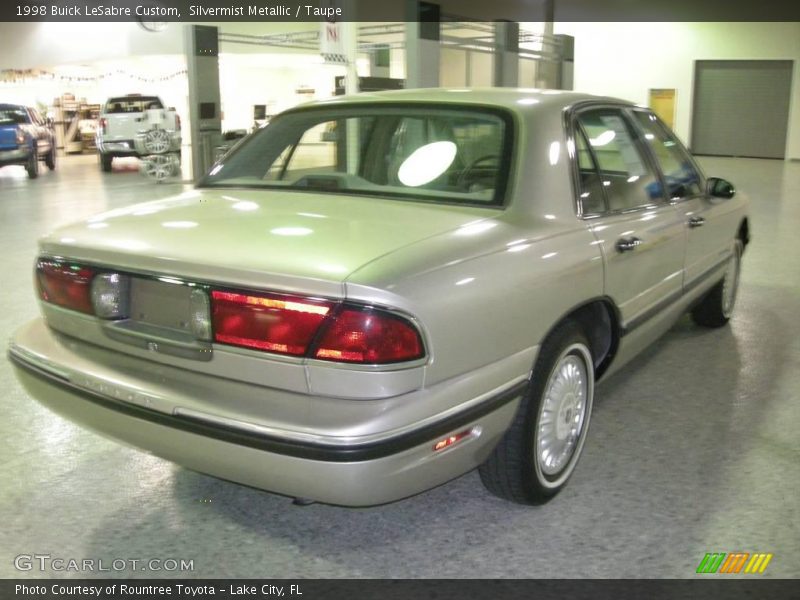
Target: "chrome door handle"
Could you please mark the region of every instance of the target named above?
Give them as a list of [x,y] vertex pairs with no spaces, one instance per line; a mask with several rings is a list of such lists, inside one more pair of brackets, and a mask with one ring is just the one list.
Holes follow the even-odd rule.
[[627,238],[620,238],[616,243],[616,248],[618,252],[622,253],[634,250],[635,248],[643,243],[641,239],[637,237],[629,237]]
[[690,228],[695,228],[703,226],[705,223],[705,218],[701,217],[693,217],[689,219],[688,224]]

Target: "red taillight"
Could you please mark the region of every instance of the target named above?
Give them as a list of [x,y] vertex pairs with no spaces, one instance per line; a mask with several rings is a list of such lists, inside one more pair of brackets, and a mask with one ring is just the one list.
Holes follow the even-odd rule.
[[380,364],[413,360],[423,357],[424,353],[422,341],[416,329],[404,319],[378,310],[345,307],[337,314],[332,317],[316,346],[314,357],[321,359],[353,363]]
[[99,131],[102,133],[107,133],[106,128],[107,130],[107,119],[105,118],[100,118],[99,121]]
[[211,314],[215,342],[294,356],[306,356],[329,361],[369,364],[381,364],[415,360],[424,356],[424,348],[420,335],[413,325],[401,317],[379,310],[298,296],[213,290],[211,294]]
[[39,293],[42,300],[66,308],[89,314],[94,314],[91,296],[91,283],[95,272],[87,267],[54,261],[39,260],[36,271]]
[[304,355],[321,324],[333,307],[333,303],[303,298],[274,294],[255,295],[233,292],[214,290],[212,294],[212,321],[215,341],[222,343],[252,348],[289,355]]

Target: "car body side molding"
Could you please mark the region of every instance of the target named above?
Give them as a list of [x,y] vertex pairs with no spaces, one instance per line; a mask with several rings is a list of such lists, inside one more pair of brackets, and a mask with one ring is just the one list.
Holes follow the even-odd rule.
[[689,292],[703,283],[729,260],[731,256],[726,256],[684,285],[682,289],[665,297],[656,304],[642,313],[634,317],[622,326],[621,331],[621,338],[629,334],[682,298]]
[[85,389],[73,383],[63,376],[36,365],[11,349],[7,356],[13,364],[47,383],[61,388],[99,406],[136,418],[172,428],[226,442],[278,454],[326,462],[355,462],[378,459],[405,451],[447,434],[493,412],[523,395],[529,384],[528,379],[518,383],[477,405],[449,417],[407,433],[366,444],[352,445],[336,445],[288,440],[219,424],[185,414],[179,415],[166,413],[118,400],[97,391]]

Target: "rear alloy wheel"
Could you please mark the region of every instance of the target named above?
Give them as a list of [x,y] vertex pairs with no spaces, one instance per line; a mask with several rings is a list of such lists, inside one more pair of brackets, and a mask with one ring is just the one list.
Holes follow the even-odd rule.
[[554,330],[543,344],[532,374],[531,384],[521,403],[514,421],[490,457],[479,469],[481,479],[489,491],[505,499],[524,504],[541,504],[553,497],[565,486],[579,459],[588,430],[592,407],[594,388],[594,367],[591,352],[586,338],[574,322],[567,321]]
[[737,297],[743,248],[742,240],[736,239],[734,245],[732,254],[728,261],[723,279],[715,286],[691,312],[693,320],[699,325],[716,328],[726,325],[732,315]]
[[112,172],[112,163],[113,157],[110,155],[104,153],[100,153],[99,155],[101,170],[104,172]]
[[49,170],[53,171],[56,167],[56,148],[54,143],[53,143],[50,150],[45,159],[45,163]]
[[38,177],[39,171],[39,167],[38,154],[35,148],[32,149],[25,167],[26,170],[30,179],[34,179]]

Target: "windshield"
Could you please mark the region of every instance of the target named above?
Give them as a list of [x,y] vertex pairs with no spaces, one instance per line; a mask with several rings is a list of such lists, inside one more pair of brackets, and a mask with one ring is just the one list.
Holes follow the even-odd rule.
[[444,108],[429,106],[372,105],[368,107],[351,106],[347,107],[302,110],[279,116],[244,142],[212,169],[201,185],[294,189],[364,194],[409,199],[486,205],[502,203],[510,162],[510,118],[502,112],[476,108]]
[[21,124],[29,122],[29,118],[25,109],[21,107],[8,107],[4,108],[0,108],[0,124],[6,125],[13,124]]

